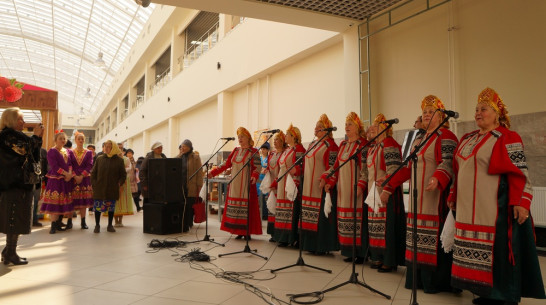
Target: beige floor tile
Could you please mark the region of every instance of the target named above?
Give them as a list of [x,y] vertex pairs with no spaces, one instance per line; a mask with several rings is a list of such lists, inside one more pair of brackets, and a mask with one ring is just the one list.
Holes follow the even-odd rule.
[[[288,293],[295,294],[324,290],[349,280],[352,272],[351,265],[343,261],[338,252],[323,256],[317,256],[303,252],[304,263],[334,271],[330,274],[308,267],[296,266],[273,273],[269,270],[296,264],[299,254],[298,249],[277,247],[275,243],[268,242],[269,236],[265,234],[253,237],[249,244],[250,249],[257,249],[260,255],[266,256],[268,260],[246,253],[241,253],[219,257],[219,255],[244,250],[246,242],[242,240],[234,240],[230,234],[220,231],[217,217],[211,217],[208,232],[216,241],[226,243],[225,248],[209,242],[188,243],[183,248],[154,250],[147,246],[153,239],[173,241],[197,241],[205,235],[204,224],[194,226],[189,234],[154,235],[142,233],[142,213],[124,218],[125,226],[112,233],[106,232],[106,219],[101,220],[103,225],[101,234],[79,229],[79,219],[75,221],[75,228],[68,232],[49,234],[49,226],[34,230],[32,234],[21,236],[18,250],[19,254],[28,258],[30,262],[27,266],[0,266],[0,305],[26,305],[30,304],[49,305],[180,305],[193,304],[197,305],[216,304],[229,305],[266,304],[242,284],[233,284],[215,276],[218,272],[252,272],[240,279],[264,291],[269,292],[284,302],[289,302]],[[363,287],[351,283],[325,294],[321,304],[408,305],[412,291],[404,288],[405,268],[401,266],[397,272],[381,274],[369,268],[369,263],[355,266],[360,279],[373,288],[392,296],[389,300]],[[418,301],[420,305],[470,305],[473,297],[468,291],[458,295],[443,293],[428,295],[418,291]],[[211,256],[211,263],[190,264],[180,261],[181,256],[197,248]],[[520,305],[544,305],[545,300],[523,299]],[[546,257],[540,257],[541,267],[546,278]],[[0,238],[0,246],[6,242],[3,234]]]

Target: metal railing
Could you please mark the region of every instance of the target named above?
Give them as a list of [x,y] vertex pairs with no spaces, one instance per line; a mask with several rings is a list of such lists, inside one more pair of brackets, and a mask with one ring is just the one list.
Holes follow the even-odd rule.
[[198,39],[190,42],[185,42],[190,45],[187,49],[184,55],[179,58],[178,61],[180,65],[180,70],[183,70],[189,66],[196,60],[205,53],[212,48],[218,43],[219,35],[219,23],[216,23],[205,33]]
[[144,105],[145,99],[144,95],[137,95],[135,100],[135,104],[133,105],[135,105],[134,109],[135,109],[139,108],[143,103]]
[[156,76],[156,79],[153,85],[150,86],[151,91],[151,95],[155,95],[158,91],[169,83],[172,79],[172,75],[170,67],[167,68],[167,69],[160,74]]

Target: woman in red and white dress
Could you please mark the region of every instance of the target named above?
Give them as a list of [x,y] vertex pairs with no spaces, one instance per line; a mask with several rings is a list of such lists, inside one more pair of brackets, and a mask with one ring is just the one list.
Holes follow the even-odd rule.
[[[249,240],[251,234],[262,234],[262,229],[261,220],[258,203],[256,183],[261,170],[261,161],[256,149],[253,147],[254,143],[248,130],[243,127],[238,127],[237,132],[238,140],[240,147],[235,148],[224,162],[219,166],[208,174],[208,178],[214,177],[230,168],[233,175],[242,168],[252,155],[254,155],[253,160],[250,161],[250,174],[248,168],[243,169],[239,174],[229,185],[220,229],[237,235],[236,239],[240,239],[244,237]],[[249,234],[247,237],[247,224],[249,227]],[[249,196],[249,187],[250,189],[250,199]]]
[[546,299],[535,243],[533,223],[530,214],[530,206],[532,199],[532,189],[530,184],[522,140],[516,132],[510,130],[510,120],[507,109],[497,92],[490,88],[486,88],[479,95],[474,118],[479,129],[463,136],[456,149],[453,164],[455,176],[448,202],[451,208],[456,210],[455,237],[452,272],[452,286],[468,290],[480,297],[473,300],[473,304],[516,304],[524,297]]
[[[446,122],[430,139],[417,154],[417,180],[413,181],[413,163],[411,162],[397,173],[384,188],[381,197],[382,204],[387,204],[389,196],[393,193],[395,188],[410,179],[410,191],[415,185],[418,191],[417,200],[417,224],[418,228],[417,249],[417,287],[423,289],[425,293],[435,293],[443,291],[453,291],[451,284],[451,275],[452,253],[445,253],[441,245],[440,236],[449,211],[447,204],[447,199],[453,175],[452,163],[454,150],[457,144],[457,138],[449,129],[449,123]],[[423,99],[421,106],[423,127],[428,133],[417,135],[412,145],[418,145],[436,129],[445,117],[444,113],[438,110],[446,110],[440,98],[430,95]],[[409,212],[407,216],[406,259],[407,270],[405,288],[412,288],[413,234],[413,196],[410,196],[410,201],[408,205]]]
[[[327,217],[324,212],[325,193],[320,186],[320,179],[321,175],[333,166],[337,157],[339,148],[333,138],[332,131],[323,130],[333,126],[326,114],[322,114],[316,124],[314,132],[316,139],[309,144],[309,149],[314,146],[313,150],[306,155],[304,162],[304,178],[302,194],[302,249],[311,253],[322,254],[339,250],[339,243],[337,235],[337,213],[332,213]],[[332,197],[332,211],[337,210],[337,193],[334,188],[330,190]],[[317,141],[326,136],[318,145]]]
[[[282,154],[287,148],[285,134],[281,131],[275,135],[273,139],[273,143],[274,151],[270,152],[268,159],[267,171],[269,172],[272,181],[276,180],[278,176],[280,169],[279,163],[279,159]],[[268,216],[267,233],[271,235],[270,241],[275,243],[274,235],[275,219],[275,215],[268,210]],[[277,189],[271,189],[276,199],[277,193]]]
[[[354,215],[354,187],[355,180],[359,177],[354,177],[355,167],[356,165],[358,174],[365,163],[365,148],[359,156],[357,161],[352,160],[346,165],[342,167],[329,178],[327,178],[331,171],[346,161],[358,150],[369,142],[361,136],[364,132],[364,127],[362,122],[356,113],[352,112],[346,117],[345,128],[346,136],[347,140],[343,140],[339,146],[339,151],[335,162],[332,168],[328,171],[322,174],[321,178],[320,187],[324,186],[325,192],[332,192],[334,186],[337,186],[337,210],[332,210],[331,213],[337,213],[337,218],[338,238],[342,255],[346,257],[344,260],[348,263],[354,261],[359,264],[363,263],[368,244],[367,240],[366,219],[363,215],[364,197],[360,192],[357,196],[356,216]],[[355,217],[357,222],[356,234],[357,238],[355,242],[356,246],[356,257],[353,257],[353,224]]]
[[[301,177],[303,173],[303,168],[300,164],[291,169],[290,173],[284,176],[278,183],[274,181],[271,188],[277,188],[277,201],[275,217],[274,240],[282,247],[295,244],[298,239],[297,231],[298,227],[299,213],[301,201],[301,194],[298,192],[296,199],[292,202],[288,197],[286,187],[286,181],[289,176],[293,179],[297,188],[301,181]],[[301,143],[301,134],[298,128],[291,124],[286,132],[286,142],[290,148],[285,150],[279,158],[279,164],[280,170],[278,176],[284,175],[291,166],[305,153],[305,149]]]
[[[396,269],[398,265],[405,265],[405,226],[406,218],[401,187],[396,187],[388,198],[388,204],[378,207],[368,206],[368,224],[370,255],[373,262],[371,267],[381,272],[390,272]],[[382,191],[381,183],[396,170],[401,163],[401,155],[400,146],[392,137],[392,127],[376,139],[374,145],[368,150],[366,164],[363,168],[359,182],[359,188],[363,191],[367,191],[367,196],[379,196]],[[376,137],[379,133],[387,128],[386,117],[380,113],[376,117],[369,131],[371,138]],[[378,191],[373,191],[374,184]]]

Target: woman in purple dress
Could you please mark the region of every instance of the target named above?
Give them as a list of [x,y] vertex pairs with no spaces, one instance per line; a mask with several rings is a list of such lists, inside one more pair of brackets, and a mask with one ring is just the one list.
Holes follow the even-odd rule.
[[73,213],[72,196],[72,184],[71,180],[73,176],[71,159],[75,157],[70,149],[63,148],[67,141],[65,132],[60,132],[55,134],[54,138],[55,146],[48,151],[47,156],[49,166],[49,170],[46,176],[48,179],[44,196],[44,201],[41,208],[41,212],[49,214],[51,219],[51,225],[50,234],[54,234],[58,231],[65,231],[57,220],[63,215],[70,215]]
[[85,139],[85,135],[80,132],[75,132],[75,138],[76,148],[72,149],[74,156],[71,163],[74,175],[72,196],[73,200],[73,208],[80,211],[81,219],[81,229],[88,229],[85,218],[87,208],[93,207],[93,195],[90,178],[91,170],[93,166],[93,160],[92,151],[84,148],[83,146]]

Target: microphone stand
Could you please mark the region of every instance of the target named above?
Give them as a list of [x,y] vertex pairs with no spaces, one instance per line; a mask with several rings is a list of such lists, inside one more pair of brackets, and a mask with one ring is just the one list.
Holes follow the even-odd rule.
[[350,283],[359,285],[366,288],[371,291],[376,293],[390,300],[392,297],[375,289],[370,286],[364,281],[358,281],[358,273],[355,272],[356,266],[355,260],[356,254],[356,242],[357,234],[356,236],[357,220],[356,221],[358,197],[357,195],[358,185],[358,157],[364,149],[370,145],[380,136],[384,133],[390,128],[391,128],[394,122],[388,122],[388,126],[367,143],[359,149],[344,162],[337,167],[333,169],[327,177],[330,177],[342,167],[344,166],[352,160],[356,161],[355,162],[354,172],[353,191],[353,238],[352,253],[353,257],[352,264],[352,272],[349,280],[328,289],[320,292],[324,293],[331,291],[346,285]]
[[[243,166],[232,178],[228,184],[231,184],[240,173],[247,167],[248,175],[248,181],[247,197],[248,203],[246,231],[246,237],[245,235],[246,244],[243,250],[224,254],[219,254],[218,257],[220,257],[234,254],[245,253],[249,253],[264,259],[267,260],[267,257],[257,254],[257,249],[251,250],[249,246],[250,232],[250,212],[251,208],[250,189],[252,187],[251,182],[251,167],[250,162],[252,162],[253,158],[259,151],[259,149],[255,152],[254,152]],[[265,142],[267,142],[274,136],[271,133]],[[259,134],[261,135],[263,132]]]
[[[299,226],[298,231],[299,229],[299,256],[297,262],[294,264],[279,268],[271,270],[271,273],[274,273],[278,271],[297,266],[304,266],[312,268],[329,273],[332,273],[332,271],[327,269],[320,268],[315,266],[309,265],[304,262],[302,255],[303,246],[302,237],[302,222],[303,206],[303,202],[301,202],[300,207],[300,213],[298,222]],[[305,157],[307,155],[324,139],[328,136],[328,131],[327,133],[323,136],[311,147],[299,158],[296,161],[284,174],[277,178],[277,184],[281,180],[296,166],[302,164]],[[302,176],[302,180],[299,185],[298,188],[299,195],[302,195],[303,187],[303,174]],[[297,198],[293,201],[297,200]]]
[[[206,241],[214,243],[224,247],[226,245],[214,241],[214,239],[211,239],[208,233],[208,217],[206,214],[205,223],[205,235],[203,239],[195,241],[187,242],[185,243],[194,243],[202,241]],[[198,169],[192,174],[188,180],[188,183],[204,166],[207,170],[207,174],[210,160],[227,144],[230,140],[226,140],[222,146],[215,152],[211,155],[209,159]],[[205,175],[205,188],[207,192],[207,196],[205,196],[205,212],[207,215],[208,211],[208,188],[209,182],[208,175]]]
[[417,298],[417,252],[418,248],[417,243],[418,238],[417,223],[417,198],[418,194],[417,185],[417,165],[418,159],[417,154],[421,149],[438,130],[449,120],[450,116],[446,115],[442,122],[422,141],[417,145],[416,145],[414,150],[410,153],[402,163],[381,185],[383,188],[393,178],[398,171],[407,166],[408,163],[411,159],[413,168],[412,199],[413,222],[412,229],[412,242],[413,248],[412,269],[412,305],[418,305]]

